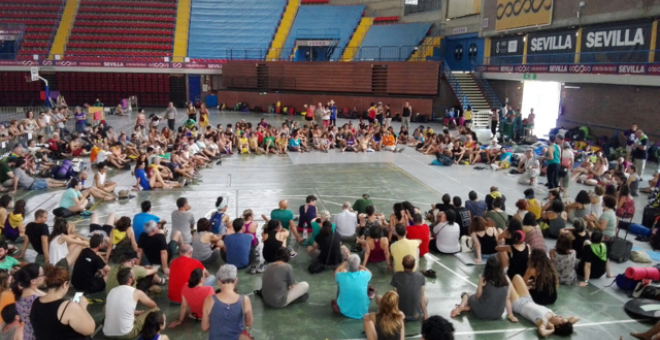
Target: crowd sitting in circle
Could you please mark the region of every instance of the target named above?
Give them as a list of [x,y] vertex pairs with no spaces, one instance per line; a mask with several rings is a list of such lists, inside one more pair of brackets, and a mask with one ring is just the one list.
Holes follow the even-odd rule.
[[[397,150],[396,146],[407,133],[405,127],[398,135],[376,117],[356,128],[349,124],[338,129],[322,116],[321,124],[299,127],[294,123],[279,130],[262,121],[254,130],[249,123],[240,122],[225,129],[204,124],[183,126],[174,133],[171,126],[158,135],[156,119],[147,124],[143,111],[136,118],[136,129],[129,140],[125,134],[115,135],[103,122],[93,129],[91,143],[73,134],[65,146],[55,137],[52,147],[66,154],[78,151],[78,145],[88,145],[97,170],[91,187],[86,188],[82,174],[67,183],[55,181],[38,182],[26,174],[38,165],[37,157],[26,155],[19,144],[7,161],[8,170],[0,169],[13,186],[32,190],[69,186],[59,206],[71,213],[89,214],[90,235],[80,235],[75,225],[58,216],[51,232],[47,226],[48,212],[39,209],[34,213],[35,221],[23,226],[25,202],[16,201],[12,214],[0,214],[11,225],[2,232],[8,238],[25,237],[18,259],[40,259],[49,265],[9,263],[14,301],[3,308],[4,331],[22,332],[26,340],[47,338],[46,332],[55,328],[71,338],[83,338],[92,334],[97,324],[87,311],[86,297],[65,301],[70,285],[79,292],[107,294],[103,331],[106,336],[119,339],[165,339],[165,317],[148,294],[158,294],[166,287],[169,301],[180,303],[179,316],[168,325],[174,329],[188,318],[201,321],[201,329],[209,332],[209,339],[238,339],[253,323],[252,298],[238,292],[238,270],[263,274],[262,287],[254,294],[275,309],[307,301],[313,287],[297,280],[289,260],[297,254],[288,243],[290,236],[307,246],[310,273],[332,269],[340,293],[328,303],[339,316],[363,320],[367,339],[398,338],[405,336],[405,321],[420,320],[423,339],[452,339],[453,325],[442,317],[429,315],[424,276],[433,275],[430,271],[419,272],[420,262],[428,252],[443,256],[464,251],[463,241],[471,240],[474,263],[487,262],[474,295],[462,294],[459,306],[450,314],[453,318],[466,311],[481,319],[500,319],[506,309],[508,321],[518,322],[516,313],[535,324],[539,335],[570,335],[577,317],[562,318],[546,307],[556,301],[562,285],[588,286],[589,280],[610,275],[607,246],[618,229],[618,219],[629,212],[632,193],[627,182],[620,179],[619,188],[596,186],[593,193],[580,192],[574,203],[563,202],[560,190],[550,190],[548,203],[543,207],[527,189],[516,203],[517,213],[511,217],[505,211],[506,197],[494,186],[482,200],[475,191],[469,193],[464,208],[462,198],[446,194],[427,215],[408,201],[396,202],[390,215],[378,212],[367,194],[354,203],[344,202],[341,213],[334,216],[316,207],[317,198],[309,195],[299,209],[298,226],[284,199],[260,228],[250,209],[234,220],[227,215],[227,197],[219,197],[211,218],[196,218],[185,196],[178,199],[171,215],[170,230],[163,228],[169,223],[150,213],[152,203],[143,200],[140,212],[133,217],[109,215],[104,225],[88,209],[91,197],[105,201],[116,200],[116,183],[106,180],[107,167],[126,168],[127,159],[135,158],[136,190],[167,189],[202,180],[199,170],[217,163],[225,153],[280,153],[337,148],[343,151]],[[417,130],[405,144],[415,144],[422,152],[453,158],[456,163],[476,158],[450,137],[434,135],[431,128]],[[374,274],[366,267],[381,263],[392,273],[392,291],[378,296],[370,283]],[[497,152],[494,148],[476,156],[493,162]],[[544,237],[558,239],[548,257]],[[224,263],[214,276],[205,267],[220,261]],[[461,137],[467,142],[474,140],[469,130],[461,129]],[[377,313],[368,313],[371,298],[379,305]],[[0,209],[5,209],[10,196],[0,197]],[[165,118],[169,121],[177,118],[169,107]],[[554,150],[547,150],[546,160],[555,161]],[[0,256],[10,248],[0,242]],[[0,258],[0,268],[13,257]],[[394,137],[393,150],[384,140]],[[147,310],[136,314],[138,304]],[[161,268],[141,266],[144,262]]]

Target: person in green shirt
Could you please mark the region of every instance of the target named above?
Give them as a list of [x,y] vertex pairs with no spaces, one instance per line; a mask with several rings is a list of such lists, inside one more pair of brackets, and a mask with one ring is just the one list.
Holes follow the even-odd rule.
[[[325,210],[318,214],[318,218],[313,221],[311,225],[312,227],[312,231],[311,238],[307,240],[303,241],[303,245],[313,246],[316,236],[320,233],[322,226],[325,221],[330,221],[331,215],[329,211]],[[332,228],[333,234],[336,230],[336,225],[332,222]]]
[[[289,230],[293,234],[299,244],[304,241],[302,237],[298,233],[294,220],[294,215],[292,211],[288,209],[288,200],[284,199],[279,202],[279,208],[271,211],[271,219],[279,221],[284,229]],[[266,225],[269,220],[266,215],[262,214],[262,218],[265,222]]]
[[10,256],[6,255],[8,254],[8,245],[7,243],[3,241],[4,242],[0,242],[0,269],[8,271],[10,271],[13,267],[18,266],[19,262],[14,258]]
[[[14,176],[12,170],[15,165],[17,158],[9,157],[4,160],[0,162],[0,183],[4,187],[11,187],[13,184],[13,180]],[[4,190],[0,190],[1,191],[6,191]],[[0,188],[1,189],[5,188]]]
[[114,287],[120,286],[117,278],[117,274],[121,268],[127,267],[131,267],[135,278],[133,286],[138,289],[147,292],[160,293],[162,289],[155,285],[165,285],[168,281],[164,278],[157,276],[158,268],[140,266],[136,265],[137,259],[136,257],[121,257],[118,264],[112,265],[108,274],[105,290],[107,295]]
[[373,205],[373,202],[368,198],[371,197],[367,194],[363,194],[361,199],[356,200],[356,201],[353,206],[353,210],[357,212],[359,214],[364,214],[366,211],[366,207],[370,205]]

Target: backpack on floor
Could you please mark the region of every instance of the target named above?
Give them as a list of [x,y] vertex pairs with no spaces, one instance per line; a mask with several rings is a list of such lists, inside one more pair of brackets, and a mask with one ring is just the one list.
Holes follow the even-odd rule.
[[71,178],[74,174],[73,167],[73,163],[69,160],[64,160],[62,164],[58,167],[54,167],[53,172],[53,177],[56,179],[61,180],[65,180]]

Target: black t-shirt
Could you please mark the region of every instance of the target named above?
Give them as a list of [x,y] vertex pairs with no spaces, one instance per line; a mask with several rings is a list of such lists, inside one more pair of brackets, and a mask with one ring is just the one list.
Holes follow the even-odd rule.
[[589,240],[589,235],[587,234],[583,235],[585,236],[580,236],[578,233],[573,230],[572,233],[575,239],[572,243],[572,247],[573,249],[576,253],[576,258],[581,259],[583,255],[584,251],[584,243],[588,238]]
[[143,250],[144,254],[151,265],[161,265],[161,259],[160,255],[162,250],[168,250],[168,263],[171,256],[167,243],[165,235],[159,233],[153,236],[149,236],[147,233],[142,233],[139,238],[138,243],[138,247]]
[[648,156],[648,146],[649,142],[648,138],[646,138],[642,137],[639,141],[639,145],[644,146],[646,146],[646,149],[644,150],[637,148],[637,144],[633,144],[632,158],[636,159],[641,159],[646,160]]
[[583,252],[583,257],[580,263],[577,271],[579,276],[584,277],[584,264],[587,262],[591,263],[590,279],[597,279],[602,277],[606,272],[606,261],[602,260],[594,254],[592,250],[590,245],[585,245]]
[[44,254],[42,246],[41,236],[48,236],[49,232],[47,224],[41,224],[34,222],[30,222],[32,223],[27,224],[25,233],[27,236],[33,249],[40,254]]
[[437,203],[435,206],[436,209],[442,212],[446,212],[448,210],[452,209],[453,207],[451,204]]
[[[486,194],[485,201],[487,205],[488,209],[489,210],[493,210],[492,204],[495,198],[489,194],[487,196]],[[505,203],[506,201],[506,197],[503,195],[501,196],[502,200],[502,205],[501,210],[506,211]]]
[[97,272],[106,266],[106,264],[100,256],[96,254],[91,248],[86,248],[82,250],[75,263],[74,270],[71,279],[71,283],[76,290],[82,291],[93,285],[92,282]]
[[318,258],[320,262],[326,265],[335,265],[341,263],[342,261],[340,249],[341,245],[341,236],[335,232],[334,235],[326,236],[319,233],[314,240],[319,246],[320,252]]
[[411,116],[411,112],[410,108],[406,107],[405,106],[402,110],[402,117],[409,117]]

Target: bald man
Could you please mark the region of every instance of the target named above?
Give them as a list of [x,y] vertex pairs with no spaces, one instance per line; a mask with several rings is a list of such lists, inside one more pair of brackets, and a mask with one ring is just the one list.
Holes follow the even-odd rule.
[[[288,200],[284,199],[279,202],[279,208],[271,211],[271,219],[277,220],[281,222],[282,227],[290,231],[294,236],[298,242],[302,242],[303,238],[299,235],[294,221],[294,215],[292,211],[288,209]],[[266,215],[262,215],[262,217],[266,225],[269,220]]]
[[[399,297],[399,310],[403,312],[407,321],[424,320],[428,319],[428,314],[427,310],[428,300],[425,296],[425,277],[419,272],[414,270],[416,266],[416,260],[414,256],[410,255],[406,255],[402,261],[404,271],[394,273],[391,282],[394,291],[398,293]],[[376,296],[376,301],[378,305],[380,302],[380,296]]]

